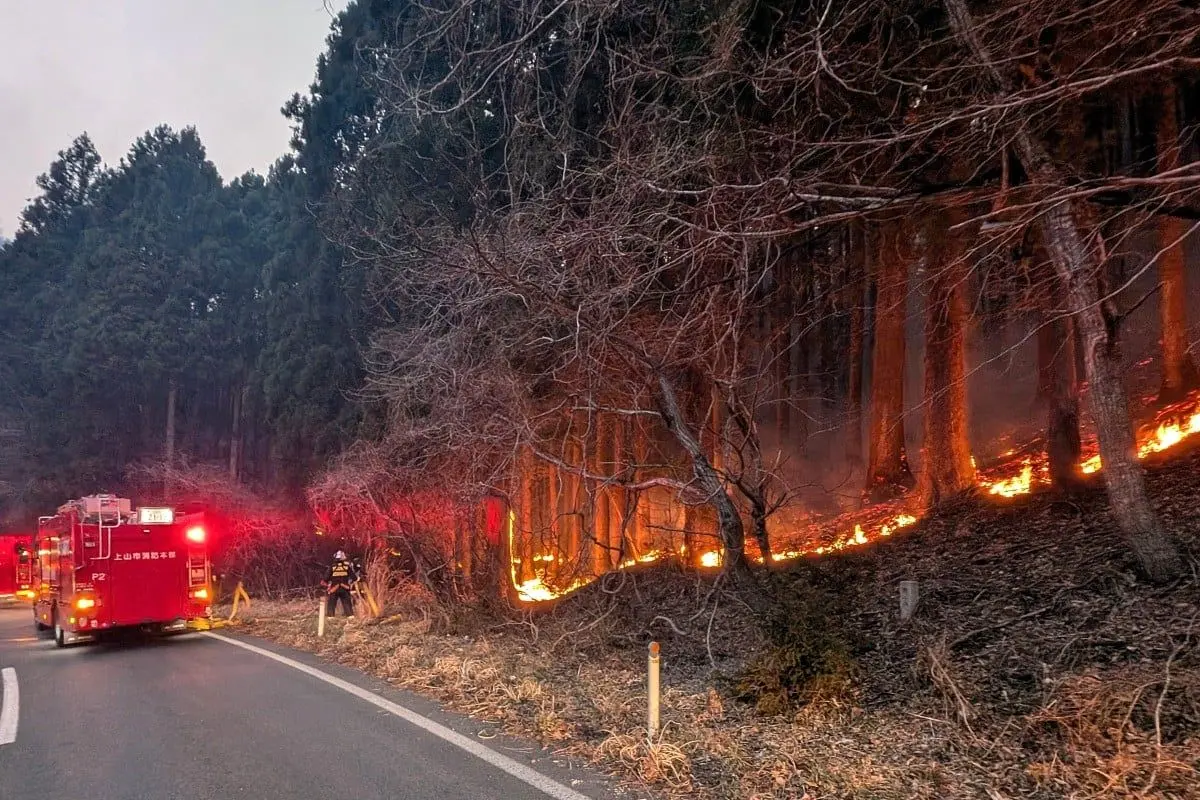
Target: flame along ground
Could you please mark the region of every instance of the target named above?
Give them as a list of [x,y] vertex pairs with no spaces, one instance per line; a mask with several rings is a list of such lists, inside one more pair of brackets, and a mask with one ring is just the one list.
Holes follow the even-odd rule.
[[[864,545],[916,523],[918,518],[901,510],[894,504],[881,504],[813,526],[809,540],[827,539],[826,543],[773,552],[770,558],[776,562],[792,560],[808,555],[824,555]],[[1036,442],[1023,448],[1009,450],[1001,456],[1010,459],[979,473],[978,484],[988,495],[1004,498],[1012,498],[1031,493],[1035,488],[1049,484],[1049,471],[1044,449]],[[1186,400],[1163,408],[1138,437],[1137,457],[1141,459],[1170,449],[1200,432],[1200,393]],[[517,570],[518,560],[512,559],[510,565],[511,579],[519,599],[528,603],[557,599],[592,582],[594,577],[581,577],[564,586],[548,586],[540,576],[521,582]],[[1080,472],[1093,475],[1103,467],[1093,441],[1084,451],[1090,454],[1080,462]],[[652,551],[620,563],[618,570],[659,560],[667,555],[660,551]],[[721,567],[724,554],[719,550],[710,550],[701,554],[698,560],[701,567],[711,569]],[[515,532],[515,512],[509,511],[507,531],[511,553]],[[540,554],[533,557],[534,561],[555,562],[555,555]],[[827,535],[830,530],[839,531],[829,539]],[[762,564],[762,555],[754,559]]]

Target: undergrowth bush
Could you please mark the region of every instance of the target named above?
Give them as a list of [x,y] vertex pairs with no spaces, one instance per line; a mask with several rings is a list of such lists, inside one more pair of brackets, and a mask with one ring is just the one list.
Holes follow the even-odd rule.
[[792,576],[788,579],[773,577],[767,589],[771,602],[762,624],[769,646],[753,658],[734,678],[734,696],[740,701],[753,703],[759,713],[769,716],[783,714],[816,700],[841,697],[851,689],[857,669],[841,619],[845,619],[844,597],[829,582],[828,577],[814,571]]

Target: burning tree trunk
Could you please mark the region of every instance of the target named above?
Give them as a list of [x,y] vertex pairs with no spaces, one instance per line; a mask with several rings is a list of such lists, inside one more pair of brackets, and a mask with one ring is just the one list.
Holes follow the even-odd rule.
[[905,453],[903,419],[904,403],[905,327],[908,280],[908,266],[900,251],[901,228],[899,222],[891,221],[882,226],[877,250],[875,332],[870,404],[871,421],[867,483],[867,496],[870,501],[884,499],[912,486],[912,478]]
[[[1183,219],[1165,213],[1158,220],[1159,246],[1158,274],[1161,283],[1160,310],[1162,345],[1160,401],[1166,403],[1178,401],[1197,385],[1197,369],[1188,353],[1184,239],[1189,228]],[[1173,83],[1169,82],[1162,93],[1157,128],[1157,167],[1160,174],[1176,169],[1181,165],[1176,92]]]
[[[612,566],[612,558],[610,548],[610,498],[608,490],[600,480],[590,487],[592,511],[589,515],[593,540],[593,572],[598,575],[608,571]],[[609,446],[610,437],[606,435],[607,426],[605,417],[594,415],[589,429],[590,443],[588,449],[588,470],[595,475],[606,475],[610,463],[605,454],[605,448]]]
[[1075,364],[1074,334],[1069,320],[1052,313],[1037,330],[1037,349],[1040,399],[1047,405],[1047,450],[1051,483],[1057,489],[1069,490],[1078,484],[1081,447],[1079,428],[1079,403]]
[[931,284],[926,306],[924,391],[926,411],[922,468],[919,493],[923,504],[931,506],[969,490],[974,486],[974,474],[968,437],[965,342],[966,297],[965,288],[967,274],[962,232],[952,230],[954,225],[965,221],[967,215],[960,209],[952,208],[939,214],[929,229],[928,247],[933,261],[931,265]]
[[517,574],[520,582],[535,578],[531,556],[534,551],[531,543],[535,535],[534,494],[534,461],[527,448],[523,447],[518,460],[519,484],[518,518],[519,522],[514,528],[512,540],[509,544],[510,552],[509,559],[520,564]]
[[[1091,409],[1097,429],[1105,483],[1116,521],[1131,547],[1141,570],[1153,581],[1168,581],[1178,576],[1184,568],[1180,554],[1152,511],[1140,466],[1137,462],[1131,420],[1120,372],[1120,360],[1101,309],[1097,278],[1104,267],[1094,250],[1089,249],[1074,216],[1075,201],[1047,202],[1039,223],[1056,272],[1066,288],[1068,301],[1083,343]],[[996,88],[1009,93],[1013,88],[978,35],[972,15],[963,0],[944,0],[955,34]],[[1045,146],[1024,126],[1015,132],[1015,144],[1032,183],[1044,188],[1065,186],[1061,170],[1051,159]]]

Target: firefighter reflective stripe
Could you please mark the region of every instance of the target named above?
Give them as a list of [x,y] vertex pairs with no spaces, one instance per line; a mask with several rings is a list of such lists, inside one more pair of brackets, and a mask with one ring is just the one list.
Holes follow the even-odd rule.
[[349,564],[344,562],[338,562],[333,565],[331,569],[331,578],[336,579],[340,578],[344,579],[349,577],[350,569]]

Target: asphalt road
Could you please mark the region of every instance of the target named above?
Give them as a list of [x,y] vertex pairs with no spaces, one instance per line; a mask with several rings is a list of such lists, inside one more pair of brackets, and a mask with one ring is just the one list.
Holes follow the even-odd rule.
[[29,610],[0,608],[0,798],[7,800],[84,797],[94,800],[194,800],[244,798],[256,800],[546,800],[605,800],[614,796],[603,782],[530,746],[498,739],[481,739],[483,724],[441,713],[424,701],[396,692],[353,671],[324,665],[310,656],[248,639],[237,639],[261,650],[257,653],[207,635],[192,634],[166,639],[102,645],[86,644],[62,650],[35,634]]

